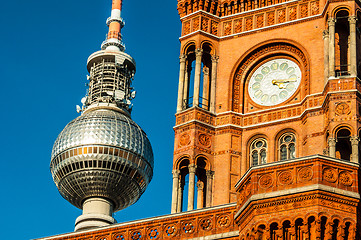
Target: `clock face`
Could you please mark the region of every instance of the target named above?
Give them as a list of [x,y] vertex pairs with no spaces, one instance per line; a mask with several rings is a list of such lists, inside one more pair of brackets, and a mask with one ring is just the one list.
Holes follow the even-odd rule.
[[301,71],[298,65],[294,62],[288,59],[279,58],[271,60],[263,64],[255,70],[249,81],[248,87],[248,91],[251,98],[254,102],[260,105],[265,106],[271,106],[279,104],[285,101],[291,97],[296,91],[301,81]]

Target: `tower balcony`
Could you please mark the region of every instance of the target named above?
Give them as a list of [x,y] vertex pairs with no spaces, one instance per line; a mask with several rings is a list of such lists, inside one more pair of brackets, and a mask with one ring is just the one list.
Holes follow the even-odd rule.
[[360,208],[359,203],[360,199],[358,178],[360,174],[359,169],[359,164],[319,155],[315,155],[287,161],[281,161],[252,167],[240,180],[235,187],[238,194],[237,205],[237,212],[234,218],[240,229],[240,239],[269,239],[273,240],[286,239],[307,239],[311,240],[336,239],[359,239],[357,235],[360,218]]

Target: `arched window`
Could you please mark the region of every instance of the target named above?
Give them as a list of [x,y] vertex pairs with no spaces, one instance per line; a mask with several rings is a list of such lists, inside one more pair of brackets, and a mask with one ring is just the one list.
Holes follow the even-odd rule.
[[350,34],[349,21],[348,16],[349,18],[349,13],[345,10],[341,10],[336,14],[335,35],[335,71],[336,77],[341,76],[345,76],[350,75],[349,51],[349,40]]
[[251,143],[250,148],[250,155],[251,165],[254,166],[262,164],[265,164],[267,161],[267,141],[263,138],[257,138]]
[[351,160],[352,150],[351,142],[350,141],[351,133],[348,129],[345,128],[339,129],[336,134],[336,158],[350,161]]
[[199,107],[209,111],[214,111],[215,97],[216,64],[218,59],[213,53],[211,44],[207,43],[203,43],[201,48],[196,48],[196,44],[192,43],[186,48],[185,53],[180,56],[180,69],[179,86],[177,108],[177,112],[193,107]]
[[278,142],[279,148],[278,146],[279,156],[279,160],[283,160],[294,159],[296,156],[296,139],[294,134],[290,132],[287,132],[280,137]]

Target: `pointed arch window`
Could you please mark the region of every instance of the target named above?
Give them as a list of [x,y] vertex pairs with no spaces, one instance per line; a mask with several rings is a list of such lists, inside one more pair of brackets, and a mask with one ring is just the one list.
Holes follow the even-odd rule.
[[267,143],[266,139],[262,138],[257,138],[251,143],[250,148],[250,154],[251,166],[257,166],[255,165],[265,164],[267,161]]
[[296,158],[296,138],[294,133],[289,132],[284,134],[279,138],[278,145],[279,143],[279,158],[282,162],[282,160],[287,160]]

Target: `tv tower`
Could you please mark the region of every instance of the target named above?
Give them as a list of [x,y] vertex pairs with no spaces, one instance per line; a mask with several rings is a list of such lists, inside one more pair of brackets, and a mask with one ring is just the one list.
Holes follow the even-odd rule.
[[50,169],[55,183],[61,195],[73,205],[83,210],[83,214],[76,219],[75,226],[75,232],[108,225],[116,222],[113,217],[113,213],[129,206],[137,201],[145,190],[152,178],[154,162],[151,145],[145,133],[131,118],[131,100],[136,96],[131,85],[135,72],[135,62],[133,58],[124,52],[124,45],[122,41],[121,30],[124,25],[124,21],[121,17],[122,0],[113,0],[111,15],[107,20],[109,30],[106,40],[102,43],[101,50],[94,53],[89,57],[87,63],[89,86],[88,93],[82,100],[82,107],[76,106],[81,115],[69,123],[59,135],[54,144],[51,157]]

